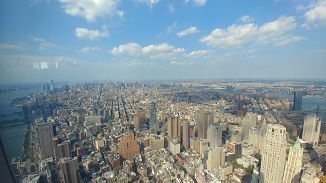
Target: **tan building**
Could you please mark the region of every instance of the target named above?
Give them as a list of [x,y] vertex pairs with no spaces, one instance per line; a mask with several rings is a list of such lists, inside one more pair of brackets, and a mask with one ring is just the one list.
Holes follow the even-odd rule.
[[208,154],[208,158],[206,162],[207,166],[207,170],[212,173],[213,173],[214,169],[215,169],[219,166],[223,166],[225,163],[225,152],[223,147],[214,147],[216,148],[209,149]]
[[179,142],[180,140],[180,136],[181,138],[180,132],[181,120],[179,116],[172,116],[174,117],[169,117],[167,122],[168,136],[168,140],[172,140],[173,138],[177,138]]
[[128,131],[128,132],[124,134],[122,138],[120,139],[119,148],[119,153],[123,158],[127,159],[132,157],[140,153],[140,149],[138,141],[135,137],[133,133],[133,132]]
[[100,148],[105,146],[105,143],[104,139],[96,139],[94,143],[95,144],[95,148],[98,150],[100,150]]

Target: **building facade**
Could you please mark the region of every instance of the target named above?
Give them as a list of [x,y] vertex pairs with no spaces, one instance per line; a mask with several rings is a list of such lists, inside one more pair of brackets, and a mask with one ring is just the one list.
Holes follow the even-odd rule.
[[299,137],[298,137],[295,143],[289,151],[288,158],[286,162],[283,178],[283,183],[295,183],[299,182],[302,165],[303,149],[300,144],[300,140]]
[[262,159],[261,164],[260,181],[258,182],[271,183],[282,182],[283,173],[286,159],[286,129],[284,126],[277,124],[268,124],[267,126],[267,130],[262,151]]
[[321,125],[322,118],[314,114],[312,115],[306,115],[304,118],[304,122],[302,138],[305,141],[309,141],[313,146],[314,147],[318,146],[320,133]]

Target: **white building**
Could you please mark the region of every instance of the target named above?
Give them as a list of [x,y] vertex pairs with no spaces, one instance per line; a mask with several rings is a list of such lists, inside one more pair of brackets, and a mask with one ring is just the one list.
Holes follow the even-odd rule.
[[318,146],[319,139],[321,126],[321,122],[322,118],[317,116],[318,115],[306,115],[304,118],[303,134],[302,137],[304,141],[309,141],[313,146],[314,147]]
[[265,136],[264,145],[262,151],[262,160],[261,165],[260,178],[259,182],[270,183],[282,182],[283,173],[286,159],[286,129],[284,126],[277,124],[268,124],[267,127],[267,132]]

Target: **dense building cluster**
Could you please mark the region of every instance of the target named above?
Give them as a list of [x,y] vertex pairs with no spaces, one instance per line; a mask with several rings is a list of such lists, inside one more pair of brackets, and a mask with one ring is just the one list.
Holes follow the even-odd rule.
[[[23,182],[33,182],[42,180],[49,182],[61,182],[65,183],[86,182],[100,183],[105,182],[248,182],[256,183],[261,182],[269,183],[282,182],[286,183],[297,182],[307,183],[318,182],[322,177],[326,167],[325,146],[320,143],[326,140],[322,119],[316,112],[306,112],[302,110],[302,92],[308,95],[322,95],[321,91],[299,91],[297,86],[290,84],[285,88],[284,83],[271,85],[260,83],[249,83],[171,82],[161,83],[115,82],[101,82],[95,83],[54,85],[53,80],[50,85],[44,85],[44,91],[31,95],[24,103],[28,108],[32,141],[29,147],[35,151],[26,161],[22,161],[20,169],[24,178]],[[266,94],[294,91],[294,103],[288,100],[270,97]]]

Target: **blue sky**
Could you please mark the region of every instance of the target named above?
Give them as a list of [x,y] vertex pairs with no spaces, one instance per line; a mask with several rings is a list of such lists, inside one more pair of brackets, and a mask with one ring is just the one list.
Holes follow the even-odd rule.
[[0,83],[43,81],[56,80],[61,81],[123,80],[180,79],[241,78],[319,78],[326,79],[326,0],[309,1],[305,0],[273,0],[269,1],[249,0],[57,0],[28,0],[24,1],[14,0],[1,0],[0,5]]

